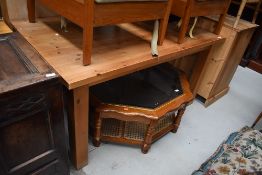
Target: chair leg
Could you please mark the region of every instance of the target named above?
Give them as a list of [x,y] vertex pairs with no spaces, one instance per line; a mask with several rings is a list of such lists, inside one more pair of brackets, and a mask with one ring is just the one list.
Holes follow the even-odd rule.
[[219,34],[220,34],[224,21],[225,17],[226,16],[222,14],[222,16],[221,14],[215,30],[214,33],[218,35]]
[[36,22],[35,17],[35,0],[27,0],[27,4],[28,14],[28,18],[30,23],[35,23]]
[[92,49],[93,37],[93,28],[87,27],[89,28],[84,28],[83,43],[83,65],[86,66],[91,64]]
[[94,0],[88,0],[87,2],[86,0],[84,5],[86,10],[84,12],[84,19],[85,19],[83,27],[83,65],[85,66],[91,64],[92,49],[93,39],[93,30],[94,24],[93,26],[94,14]]
[[218,35],[220,34],[222,27],[223,26],[226,15],[227,14],[222,14],[222,16],[221,14],[215,30],[214,33]]
[[95,128],[93,140],[93,144],[95,147],[99,147],[101,143],[101,134],[102,124],[102,120],[100,116],[100,113],[99,112],[95,112]]
[[183,43],[188,27],[190,19],[190,14],[188,13],[186,13],[182,19],[182,23],[179,31],[178,38],[178,42],[179,44]]
[[142,143],[141,149],[142,153],[146,154],[150,148],[152,143],[152,139],[156,123],[156,121],[151,121],[148,127],[145,135],[145,139],[143,145]]
[[257,5],[256,7],[252,21],[252,23],[255,23],[256,21],[257,16],[260,8],[260,6],[262,2],[262,0],[260,0]]
[[167,27],[167,22],[163,19],[160,20],[159,30],[158,45],[162,45],[165,38]]
[[178,112],[174,119],[173,124],[173,130],[170,132],[176,133],[178,129],[183,115],[186,109],[186,105],[183,105],[178,111]]
[[239,21],[243,11],[246,4],[247,0],[242,0],[240,7],[238,11],[238,13],[236,19],[236,20],[233,27],[236,28],[237,25]]
[[224,10],[224,13],[220,15],[220,17],[215,30],[214,33],[218,35],[219,35],[223,26],[225,18],[226,18],[227,12],[230,5],[231,0],[229,0],[225,3],[227,3],[227,5]]
[[160,20],[159,33],[158,41],[158,45],[162,45],[165,38],[167,28],[169,17],[173,2],[173,0],[169,0],[167,5],[165,13],[163,19]]

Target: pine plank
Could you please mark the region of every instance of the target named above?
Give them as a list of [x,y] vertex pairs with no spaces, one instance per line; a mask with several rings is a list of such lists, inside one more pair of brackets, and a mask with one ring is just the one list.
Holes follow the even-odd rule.
[[122,24],[115,26],[97,27],[94,31],[94,41],[93,45],[92,62],[90,66],[82,66],[82,29],[72,24],[69,25],[68,32],[61,31],[59,18],[43,18],[38,20],[37,23],[30,23],[25,20],[12,21],[14,26],[43,57],[62,77],[68,89],[72,89],[86,85],[92,85],[117,77],[165,62],[169,61],[205,50],[210,46],[222,41],[223,39],[212,33],[196,29],[195,39],[186,38],[186,41],[182,44],[177,44],[177,35],[174,29],[174,24],[170,24],[166,39],[163,45],[159,47],[159,57],[154,59],[151,55],[150,46],[150,42],[153,29],[153,23]]
[[[206,99],[205,106],[207,106],[214,102],[228,92],[229,86],[237,67],[241,60],[250,40],[257,25],[244,20],[240,20],[237,27],[233,29],[233,25],[235,21],[235,17],[227,16],[224,24],[221,31],[220,35],[225,38],[225,42],[217,45],[212,48],[211,55],[211,59],[209,59],[207,63],[208,65],[205,70],[205,75],[201,82],[198,90],[198,94],[202,97]],[[214,25],[218,19],[214,17],[210,18],[202,18],[198,21],[198,25],[200,25],[206,29],[212,30]]]
[[0,34],[5,34],[13,32],[12,31],[5,23],[5,22],[0,20]]

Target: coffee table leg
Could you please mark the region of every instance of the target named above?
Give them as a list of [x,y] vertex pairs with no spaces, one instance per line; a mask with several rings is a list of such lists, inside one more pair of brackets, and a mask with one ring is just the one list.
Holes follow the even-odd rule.
[[145,136],[145,138],[144,142],[141,147],[141,149],[142,153],[146,154],[150,148],[152,143],[152,139],[155,126],[157,121],[151,121],[148,126]]
[[171,132],[176,133],[180,125],[181,120],[184,113],[186,109],[186,105],[184,104],[178,111],[176,116],[175,117],[173,125],[174,128],[175,129],[171,130]]
[[100,116],[101,114],[99,112],[95,112],[95,129],[93,141],[93,145],[96,147],[99,147],[101,143],[100,141],[101,135],[101,130],[102,120]]
[[88,164],[88,120],[89,112],[89,87],[87,86],[83,86],[73,90],[70,95],[68,105],[69,115],[68,120],[69,118],[69,131],[70,149],[70,153],[71,159],[73,164],[76,169],[80,169],[84,167],[84,166]]

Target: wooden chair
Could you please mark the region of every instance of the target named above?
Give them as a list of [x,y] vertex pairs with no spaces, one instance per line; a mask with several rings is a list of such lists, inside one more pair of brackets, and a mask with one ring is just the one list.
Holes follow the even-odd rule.
[[255,23],[256,21],[256,20],[258,13],[262,0],[242,0],[239,8],[235,22],[233,27],[236,28],[243,12],[244,8],[247,2],[248,3],[257,3],[257,5],[253,16],[252,23]]
[[[93,28],[99,26],[111,25],[121,23],[127,23],[140,21],[155,20],[160,20],[158,43],[160,45],[162,44],[165,37],[166,30],[168,22],[170,12],[173,0],[108,0],[39,0],[42,4],[53,10],[60,15],[75,23],[83,28],[83,65],[89,65],[91,62],[92,49],[93,35]],[[35,0],[27,0],[28,10],[28,17],[30,22],[35,22]]]
[[152,142],[156,140],[171,131],[176,132],[180,124],[181,119],[187,106],[192,100],[193,96],[190,90],[188,82],[185,75],[181,72],[177,72],[174,68],[167,64],[163,64],[158,66],[141,71],[91,87],[90,91],[91,95],[91,104],[95,109],[94,120],[95,125],[93,142],[95,146],[99,146],[101,141],[106,141],[136,145],[140,145],[143,153],[147,153],[151,146]]
[[230,4],[231,0],[174,0],[171,11],[171,14],[178,16],[182,18],[182,24],[179,31],[178,39],[178,43],[183,43],[188,27],[189,23],[191,17],[206,16],[216,15],[220,15],[219,21],[214,32],[215,34],[219,34],[221,30],[227,11]]

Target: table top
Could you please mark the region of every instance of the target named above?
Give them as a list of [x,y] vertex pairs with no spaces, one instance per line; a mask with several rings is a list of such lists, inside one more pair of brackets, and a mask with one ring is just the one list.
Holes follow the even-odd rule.
[[68,32],[63,32],[60,28],[60,22],[59,18],[43,18],[37,20],[37,23],[30,23],[24,20],[13,21],[14,26],[43,57],[61,76],[65,85],[71,89],[86,85],[93,85],[143,69],[179,58],[188,55],[196,53],[205,49],[212,45],[223,41],[223,38],[199,29],[195,29],[195,39],[187,38],[183,44],[177,44],[177,35],[174,24],[169,24],[166,40],[163,45],[158,47],[159,53],[158,59],[151,56],[150,44],[153,28],[153,23],[120,24],[120,25],[100,27],[95,28],[94,37],[92,59],[91,65],[85,66],[82,65],[82,29],[71,23],[68,28]]

